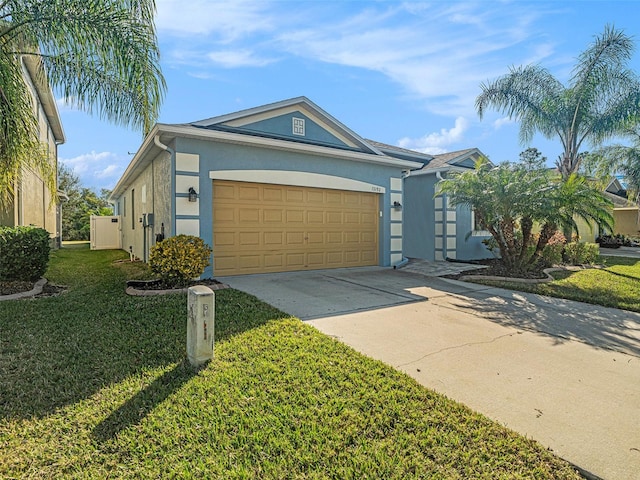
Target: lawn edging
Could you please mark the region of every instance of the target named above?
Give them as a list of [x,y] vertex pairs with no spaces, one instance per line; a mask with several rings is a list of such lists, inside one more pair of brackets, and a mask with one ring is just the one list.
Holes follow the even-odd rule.
[[560,271],[579,271],[591,268],[602,268],[597,266],[563,266],[561,267],[552,267],[544,269],[545,278],[530,279],[524,278],[483,275],[462,275],[457,279],[461,281],[478,280],[500,281],[503,282],[510,282],[528,284],[533,284],[546,283],[555,280],[549,273]]
[[43,288],[47,283],[47,278],[41,278],[36,282],[31,290],[7,295],[0,295],[0,301],[11,300],[16,300],[29,297],[35,296],[41,294],[43,290]]

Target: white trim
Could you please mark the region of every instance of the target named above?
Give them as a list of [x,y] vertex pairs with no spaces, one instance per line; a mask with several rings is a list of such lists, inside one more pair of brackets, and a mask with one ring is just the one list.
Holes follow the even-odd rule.
[[465,167],[453,166],[445,167],[423,170],[422,169],[418,170],[412,170],[410,176],[415,176],[428,175],[440,173],[451,172],[463,172],[473,170]]
[[423,163],[397,159],[383,155],[373,154],[303,143],[298,143],[287,140],[272,139],[263,137],[206,129],[188,126],[158,124],[158,128],[160,133],[179,136],[183,138],[191,138],[211,140],[216,140],[227,143],[255,146],[278,150],[299,152],[303,153],[375,164],[406,168],[416,168],[421,167]]
[[273,170],[222,170],[220,171],[209,171],[209,178],[216,180],[224,180],[283,185],[301,186],[342,190],[379,193],[383,195],[386,191],[385,187],[342,177],[308,172]]
[[188,172],[199,173],[199,162],[200,156],[197,154],[192,154],[180,152],[176,152],[175,159],[176,171]]
[[187,235],[200,236],[200,219],[176,219],[176,235],[184,234]]

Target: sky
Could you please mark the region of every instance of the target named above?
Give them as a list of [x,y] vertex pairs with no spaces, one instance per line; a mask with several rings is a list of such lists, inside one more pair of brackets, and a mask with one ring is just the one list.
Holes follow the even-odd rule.
[[[506,0],[405,2],[377,0],[330,1],[300,0],[255,1],[243,0],[157,0],[156,26],[167,90],[158,121],[162,123],[187,123],[304,95],[361,137],[433,154],[477,147],[494,162],[515,161],[526,147],[537,147],[551,165],[562,151],[559,142],[536,136],[529,145],[519,143],[519,124],[491,110],[480,119],[475,109],[475,99],[481,93],[480,85],[507,73],[510,67],[532,64],[542,65],[567,86],[576,59],[609,24],[631,36],[640,50],[640,1],[530,1]],[[84,186],[96,190],[113,188],[143,141],[142,133],[116,126],[68,107],[62,98],[57,99],[67,142],[59,147],[59,161],[72,169]],[[640,51],[636,51],[628,66],[640,73]]]

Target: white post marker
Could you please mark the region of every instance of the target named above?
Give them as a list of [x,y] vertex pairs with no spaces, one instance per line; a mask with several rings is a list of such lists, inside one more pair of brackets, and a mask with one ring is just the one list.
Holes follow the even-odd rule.
[[187,354],[189,362],[194,366],[200,366],[211,360],[214,354],[215,294],[211,289],[205,286],[200,285],[188,288],[188,307],[187,330]]

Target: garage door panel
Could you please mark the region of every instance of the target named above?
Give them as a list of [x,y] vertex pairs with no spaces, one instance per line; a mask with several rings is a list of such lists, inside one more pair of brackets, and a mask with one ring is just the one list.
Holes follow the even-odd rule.
[[223,184],[217,186],[216,190],[214,193],[214,199],[235,199],[237,190],[234,186],[230,185],[221,185]]
[[286,223],[290,224],[292,223],[296,223],[300,224],[304,223],[304,211],[302,210],[287,210],[286,213]]
[[342,212],[328,211],[326,215],[326,220],[327,224],[337,224],[341,225],[342,223]]
[[275,187],[274,188],[268,187],[263,187],[263,200],[267,202],[282,202],[284,193],[281,188]]
[[348,211],[344,213],[344,223],[348,225],[353,224],[358,225],[360,222],[360,213],[358,212],[348,212]]
[[282,223],[284,217],[282,209],[263,209],[263,215],[264,223]]
[[214,246],[218,247],[227,246],[233,246],[236,242],[236,237],[235,233],[231,232],[219,232],[214,239]]
[[324,225],[325,221],[324,211],[308,211],[307,214],[307,223],[310,224],[319,224]]
[[239,186],[238,191],[238,200],[248,200],[255,201],[260,199],[260,191],[259,186],[247,184],[248,185],[243,185]]
[[240,269],[256,269],[261,267],[261,262],[262,256],[257,254],[251,255],[238,255],[238,265]]
[[286,245],[289,246],[297,246],[304,245],[305,241],[305,236],[304,232],[287,232],[286,235]]
[[302,189],[299,189],[287,188],[286,193],[286,198],[287,202],[292,203],[303,203],[304,199],[304,193]]
[[228,275],[368,265],[378,265],[378,212],[379,196],[373,193],[353,192],[324,189],[214,180],[214,197],[213,213],[214,233],[214,267],[216,275]]
[[236,223],[236,217],[234,209],[230,208],[215,208],[213,212],[215,222],[220,223],[224,222],[229,223]]
[[256,231],[254,232],[240,232],[238,237],[239,245],[244,247],[249,246],[253,247],[260,245],[261,232]]
[[275,254],[264,254],[264,265],[265,269],[282,269],[285,265],[284,258],[284,254],[280,253]]
[[284,240],[284,236],[283,232],[264,232],[264,245],[269,247],[282,246],[285,244]]
[[366,262],[372,262],[376,260],[377,259],[377,255],[376,250],[372,249],[371,250],[365,251],[361,251],[361,261]]
[[307,262],[308,267],[313,268],[323,268],[326,264],[325,252],[312,252],[307,254]]
[[317,189],[315,190],[308,190],[304,193],[306,193],[306,202],[309,204],[324,204],[325,200],[325,196],[324,191]]
[[260,210],[257,208],[240,208],[238,216],[239,222],[243,224],[252,223],[259,223],[260,219]]
[[323,245],[327,242],[325,240],[325,236],[324,232],[309,232],[306,234],[306,238],[307,244],[312,245]]
[[286,265],[287,269],[303,269],[305,265],[305,254],[300,252],[296,253],[288,253],[285,255],[286,261]]

